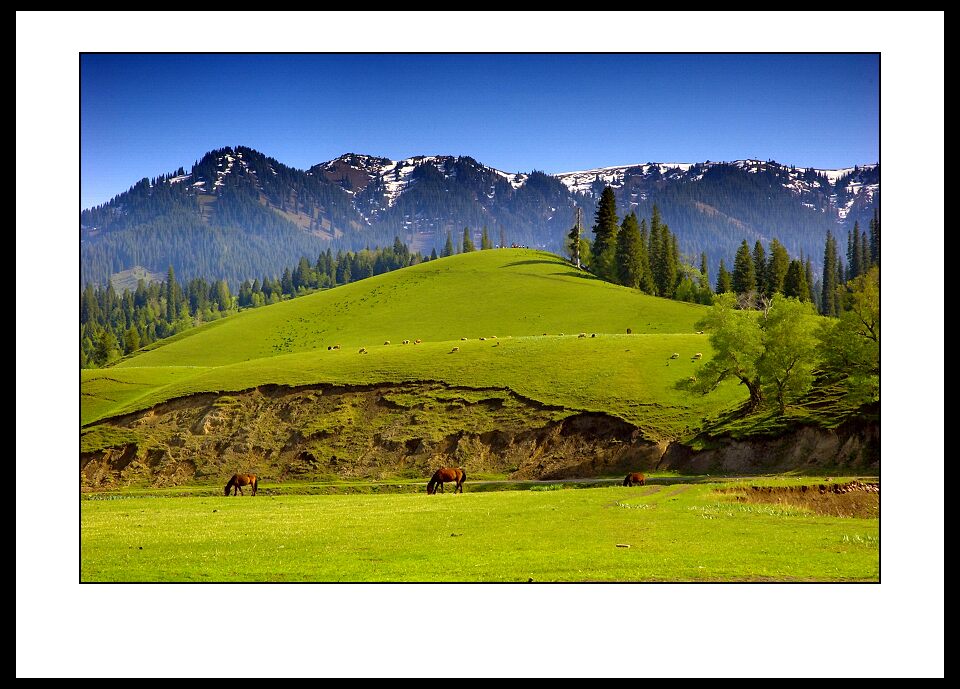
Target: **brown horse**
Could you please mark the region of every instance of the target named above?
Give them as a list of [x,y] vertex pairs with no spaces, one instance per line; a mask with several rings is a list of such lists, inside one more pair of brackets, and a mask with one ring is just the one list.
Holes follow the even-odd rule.
[[643,486],[645,483],[645,476],[641,473],[629,473],[625,478],[622,484],[624,486],[630,487],[636,485]]
[[439,485],[440,492],[445,492],[443,484],[446,482],[456,482],[456,487],[455,492],[463,493],[463,484],[466,479],[466,474],[464,469],[460,468],[441,468],[434,473],[427,485],[427,494],[431,495],[436,493],[437,487]]
[[252,486],[252,492],[255,497],[258,486],[258,477],[254,474],[234,474],[227,483],[224,489],[224,495],[228,496],[232,487],[236,496],[238,491],[243,496],[242,486],[248,485]]

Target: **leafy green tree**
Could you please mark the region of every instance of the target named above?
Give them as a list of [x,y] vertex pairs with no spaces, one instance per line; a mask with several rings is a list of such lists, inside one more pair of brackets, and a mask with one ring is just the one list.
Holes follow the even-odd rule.
[[748,246],[746,240],[743,240],[736,254],[733,273],[731,278],[732,290],[738,294],[745,294],[754,292],[756,288],[755,272],[754,263]]
[[615,197],[612,187],[606,186],[602,193],[595,216],[595,224],[592,230],[595,236],[592,246],[593,262],[591,266],[595,274],[607,280],[614,281],[616,274],[614,257],[616,244],[616,236],[619,229]]
[[760,407],[763,402],[763,390],[757,364],[763,353],[763,338],[756,312],[737,309],[737,296],[729,291],[717,295],[706,316],[697,323],[697,327],[710,331],[710,342],[715,354],[700,368],[700,373],[689,387],[704,395],[714,390],[724,381],[730,378],[738,379],[747,389],[750,396],[743,413],[749,413]]
[[[787,402],[803,395],[812,385],[814,368],[817,362],[816,340],[810,322],[813,312],[809,305],[797,299],[776,295],[762,322],[763,353],[756,365],[760,379],[768,394],[776,400],[780,415],[785,414]],[[800,261],[792,261],[791,271],[794,265],[800,266]]]
[[847,307],[838,319],[822,323],[818,332],[819,352],[825,370],[846,383],[851,394],[865,402],[879,399],[880,354],[880,301],[879,268],[874,265],[866,274],[848,282]]
[[730,274],[726,268],[723,259],[721,259],[718,271],[718,276],[716,286],[716,293],[720,294],[732,292],[732,282]]
[[812,309],[798,300],[775,295],[765,313],[738,309],[737,294],[725,293],[716,296],[713,305],[697,326],[709,331],[713,355],[700,369],[700,374],[692,381],[681,382],[678,386],[703,394],[713,391],[726,379],[736,379],[747,388],[750,397],[740,413],[745,415],[760,409],[770,397],[776,401],[780,414],[784,413],[787,404],[808,390],[813,380],[812,373],[817,362],[817,349],[810,322]]
[[642,248],[638,221],[635,213],[629,213],[624,219],[620,230],[617,236],[617,244],[615,256],[615,261],[618,271],[619,284],[635,289],[640,287],[642,276]]

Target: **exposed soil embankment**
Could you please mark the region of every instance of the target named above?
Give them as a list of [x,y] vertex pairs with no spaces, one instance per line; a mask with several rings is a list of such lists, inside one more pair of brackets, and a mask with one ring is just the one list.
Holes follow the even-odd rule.
[[843,469],[858,473],[878,473],[880,462],[880,422],[851,420],[834,429],[808,426],[792,430],[776,437],[756,436],[744,439],[722,438],[711,439],[711,448],[699,450],[677,443],[672,443],[660,461],[658,468],[686,473],[776,473],[798,469],[814,471]]
[[468,474],[501,473],[519,479],[547,479],[596,476],[656,465],[665,447],[645,440],[637,427],[605,414],[583,413],[542,405],[506,390],[453,388],[439,384],[368,386],[313,386],[296,388],[268,386],[230,395],[201,394],[164,403],[149,410],[115,418],[84,430],[81,439],[81,470],[83,487],[93,489],[135,484],[176,485],[196,481],[226,480],[234,471],[255,472],[267,480],[326,480],[340,478],[427,477],[440,465],[464,466]]
[[844,483],[823,483],[819,485],[786,487],[752,486],[748,489],[742,488],[717,489],[722,493],[732,493],[735,500],[744,503],[778,504],[798,507],[818,514],[844,517],[879,518],[879,483],[855,481]]
[[463,466],[469,475],[503,473],[515,479],[583,478],[657,469],[693,473],[760,473],[802,469],[879,470],[879,424],[851,422],[838,429],[802,428],[776,438],[713,439],[711,449],[697,451],[677,443],[654,443],[644,438],[640,429],[616,417],[546,406],[507,390],[455,388],[434,382],[396,385],[291,387],[271,385],[232,394],[205,393],[173,400],[147,410],[104,421],[81,432],[81,485],[88,490],[134,485],[171,486],[197,482],[225,481],[234,472],[254,472],[269,481],[404,478],[427,478],[438,466]]

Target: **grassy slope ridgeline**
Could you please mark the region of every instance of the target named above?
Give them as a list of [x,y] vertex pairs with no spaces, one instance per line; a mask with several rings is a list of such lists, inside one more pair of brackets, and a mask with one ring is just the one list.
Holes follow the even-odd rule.
[[[744,399],[743,389],[731,384],[715,395],[699,399],[674,390],[675,381],[694,374],[701,363],[690,361],[696,351],[710,357],[708,339],[693,332],[704,307],[651,297],[590,278],[552,254],[525,250],[493,250],[442,259],[268,307],[250,311],[196,329],[108,369],[82,372],[82,424],[147,407],[169,399],[198,392],[241,390],[269,383],[300,385],[325,382],[356,384],[434,380],[465,386],[503,387],[540,402],[575,409],[610,412],[644,428],[651,438],[674,438],[701,424],[702,419]],[[402,339],[424,339],[421,345],[401,345]],[[330,344],[341,344],[344,349],[327,351]],[[599,337],[577,338],[580,331]],[[673,351],[682,358],[670,361]]]

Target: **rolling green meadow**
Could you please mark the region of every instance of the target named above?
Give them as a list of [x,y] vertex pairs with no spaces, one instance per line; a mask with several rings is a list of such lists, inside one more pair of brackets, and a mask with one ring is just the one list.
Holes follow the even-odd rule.
[[[258,581],[262,582],[453,581],[467,582],[742,581],[877,581],[879,577],[879,520],[832,516],[789,505],[740,503],[714,489],[731,483],[664,484],[635,487],[470,492],[469,481],[464,494],[269,495],[267,485],[257,497],[216,496],[161,498],[127,494],[116,500],[82,500],[81,581]],[[800,485],[796,478],[758,480],[764,485]]]
[[604,411],[641,426],[651,439],[674,438],[699,425],[703,419],[746,398],[742,388],[730,383],[708,397],[694,397],[675,388],[677,381],[695,374],[701,362],[692,360],[694,353],[711,354],[707,336],[697,335],[695,326],[706,307],[658,298],[600,281],[546,252],[508,249],[465,254],[433,261],[267,307],[251,310],[189,330],[105,369],[84,370],[81,374],[81,422],[84,426],[105,418],[148,408],[163,401],[201,392],[238,391],[269,383],[294,386],[321,383],[355,384],[438,381],[461,386],[506,388],[541,403],[586,411]]
[[[471,488],[471,480],[503,476],[471,476],[465,494],[424,495],[421,482],[395,487],[339,484],[311,490],[262,488],[258,497],[224,498],[220,485],[190,485],[154,490],[130,487],[107,493],[85,494],[81,502],[81,580],[86,581],[804,581],[878,581],[878,519],[822,514],[797,505],[739,503],[712,483],[660,480],[643,488],[503,485]],[[494,250],[444,258],[262,308],[244,311],[157,343],[107,368],[81,371],[81,447],[84,453],[137,441],[135,432],[108,420],[193,394],[237,392],[270,385],[297,387],[324,384],[440,383],[465,388],[508,390],[558,413],[603,412],[638,426],[647,440],[668,441],[692,437],[708,422],[739,406],[747,397],[744,387],[727,382],[709,396],[696,396],[677,388],[712,356],[709,340],[696,326],[707,307],[652,297],[598,280],[553,255],[531,250]],[[795,485],[815,479],[766,478]]]

